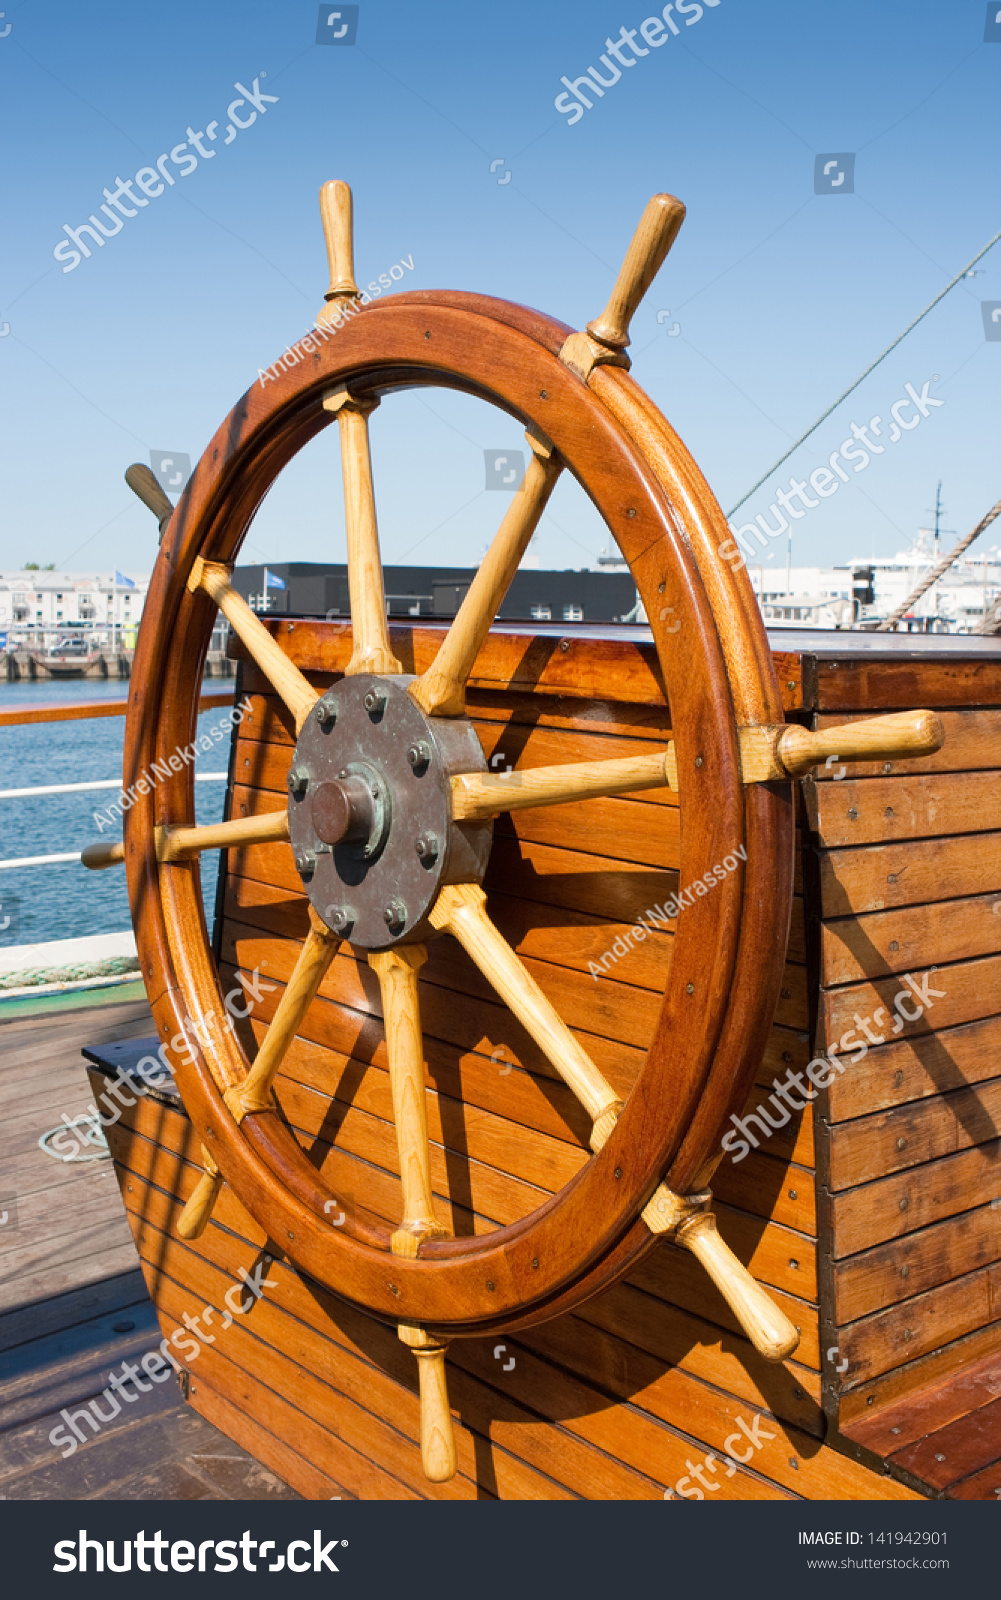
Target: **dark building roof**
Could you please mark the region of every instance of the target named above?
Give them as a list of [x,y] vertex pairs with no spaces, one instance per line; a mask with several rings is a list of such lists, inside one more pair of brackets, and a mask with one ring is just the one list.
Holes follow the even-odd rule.
[[[502,620],[531,620],[616,622],[631,613],[638,597],[634,581],[628,572],[518,570],[497,616]],[[292,562],[236,567],[233,587],[258,610],[333,618],[350,615],[346,565]],[[395,618],[449,618],[454,616],[476,572],[474,567],[385,566],[383,570],[389,614]],[[285,587],[266,586],[266,573],[281,580]]]

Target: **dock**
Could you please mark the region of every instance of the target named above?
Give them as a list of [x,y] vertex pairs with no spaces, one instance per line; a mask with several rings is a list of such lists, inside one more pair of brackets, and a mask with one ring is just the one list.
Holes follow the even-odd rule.
[[[183,1402],[175,1376],[157,1385],[142,1379],[140,1362],[160,1344],[161,1334],[122,1204],[111,1158],[73,1162],[55,1159],[38,1147],[40,1134],[87,1111],[92,1099],[81,1047],[137,1037],[152,1031],[151,1015],[139,983],[64,996],[55,1004],[5,1002],[11,1020],[0,1019],[0,1298],[0,1497],[10,1500],[266,1500],[299,1498],[292,1489]],[[77,1442],[63,1420],[95,1398],[110,1420],[95,1434],[77,1418],[86,1442]],[[102,1396],[113,1374],[123,1374],[125,1362],[140,1372],[141,1391],[124,1385],[125,1403]]]

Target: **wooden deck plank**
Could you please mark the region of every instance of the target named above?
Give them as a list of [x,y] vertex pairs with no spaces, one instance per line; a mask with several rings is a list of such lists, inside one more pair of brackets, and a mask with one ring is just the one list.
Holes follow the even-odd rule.
[[944,1490],[989,1466],[1001,1467],[1001,1399],[995,1399],[938,1430],[927,1437],[895,1453],[892,1458],[895,1463],[936,1489]]
[[980,1406],[1001,1398],[1001,1350],[996,1349],[963,1365],[960,1370],[911,1393],[895,1404],[884,1407],[871,1416],[863,1416],[852,1427],[852,1439],[881,1455],[897,1452],[946,1426]]

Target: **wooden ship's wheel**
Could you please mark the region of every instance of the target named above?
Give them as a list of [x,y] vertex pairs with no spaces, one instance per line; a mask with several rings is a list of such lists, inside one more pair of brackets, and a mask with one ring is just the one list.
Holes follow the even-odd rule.
[[[450,1339],[518,1329],[571,1310],[619,1278],[665,1234],[696,1255],[761,1353],[780,1360],[795,1348],[798,1333],[716,1232],[709,1188],[724,1122],[743,1106],[775,1010],[790,920],[794,831],[790,779],[831,754],[890,758],[937,749],[942,728],[928,712],[885,717],[818,734],[785,724],[764,626],[721,510],[682,442],[628,373],[628,322],[675,239],[685,208],[668,194],[649,201],[604,313],[583,332],[511,303],[460,292],[411,292],[361,308],[353,271],[350,190],[331,182],[320,193],[331,275],[319,332],[303,342],[303,359],[242,397],[205,452],[175,512],[156,501],[163,537],[136,649],[126,733],[126,784],[156,766],[162,781],[137,787],[121,846],[89,848],[88,866],[124,858],[139,954],[154,1014],[202,1146],[205,1173],[177,1224],[188,1240],[203,1231],[224,1182],[301,1271],[397,1330],[419,1361],[424,1471],[439,1483],[456,1471],[443,1356]],[[629,1086],[598,1065],[493,920],[482,887],[499,814],[660,789],[677,795],[665,818],[680,829],[680,882],[696,889],[676,926],[658,1022],[643,1064]],[[561,472],[572,473],[597,507],[629,567],[652,632],[671,714],[671,743],[636,755],[491,772],[466,706],[466,688],[508,588]],[[456,941],[587,1112],[591,1158],[544,1203],[511,1224],[452,1238],[434,1207],[429,1156],[419,978],[432,941]],[[398,389],[443,385],[490,401],[524,424],[531,454],[527,473],[432,662],[418,675],[390,647],[369,451],[369,415]],[[281,1114],[272,1085],[340,946],[376,974],[382,1001],[403,1210],[395,1229],[358,1203],[349,1217]],[[285,464],[336,418],[342,456],[352,637],[350,659],[322,693],[306,675],[231,585],[232,568],[255,511]],[[228,1026],[222,986],[203,917],[198,860],[201,850],[287,840],[308,906],[309,933],[253,1061]],[[291,748],[287,809],[195,827],[192,772],[170,756],[193,738],[202,667],[218,608],[287,710]]]

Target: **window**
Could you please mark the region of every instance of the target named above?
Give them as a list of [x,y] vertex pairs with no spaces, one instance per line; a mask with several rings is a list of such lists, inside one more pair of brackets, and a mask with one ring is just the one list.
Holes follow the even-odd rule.
[[533,605],[530,610],[531,618],[538,621],[547,620],[551,620],[551,609],[549,606]]
[[563,606],[563,621],[583,621],[583,610],[581,606],[573,604]]

